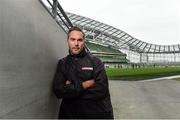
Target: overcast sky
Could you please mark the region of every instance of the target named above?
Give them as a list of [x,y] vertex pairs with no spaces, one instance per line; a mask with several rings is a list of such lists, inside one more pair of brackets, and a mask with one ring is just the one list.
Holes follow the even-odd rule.
[[180,0],[59,0],[60,3],[65,11],[73,13],[93,19],[99,21],[117,28],[126,32],[132,36],[143,41],[145,41],[149,43],[166,45],[171,44],[169,45],[176,44],[180,44]]

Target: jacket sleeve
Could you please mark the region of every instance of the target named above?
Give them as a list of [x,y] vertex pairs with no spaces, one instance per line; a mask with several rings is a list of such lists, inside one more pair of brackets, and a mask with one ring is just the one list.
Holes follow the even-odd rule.
[[67,85],[65,83],[67,79],[65,73],[65,69],[63,69],[64,64],[61,59],[58,63],[54,77],[53,82],[53,91],[57,98],[65,98],[69,99],[74,98],[78,96],[79,96],[79,95],[83,88],[82,87],[82,83],[74,84],[75,83]]
[[106,73],[104,66],[104,64],[100,61],[102,60],[100,60],[96,58],[95,60],[94,58],[94,74],[95,86],[86,90],[85,91],[83,95],[83,98],[86,99],[96,100],[98,99],[105,98],[109,93],[108,79]]
[[53,80],[53,91],[57,98],[62,98],[63,96],[64,91],[65,79],[66,81],[64,74],[62,72],[62,60],[59,60],[55,73]]

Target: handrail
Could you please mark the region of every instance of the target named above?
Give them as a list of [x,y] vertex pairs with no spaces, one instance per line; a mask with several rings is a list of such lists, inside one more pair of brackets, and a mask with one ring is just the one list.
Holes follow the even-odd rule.
[[39,0],[40,2],[46,9],[50,14],[56,21],[58,24],[59,25],[67,32],[69,28],[73,26],[73,25],[69,19],[65,12],[57,0],[50,0],[52,1],[48,0]]

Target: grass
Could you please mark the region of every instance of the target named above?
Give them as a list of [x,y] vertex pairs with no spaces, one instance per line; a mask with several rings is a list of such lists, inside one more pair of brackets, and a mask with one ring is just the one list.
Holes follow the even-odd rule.
[[135,80],[139,80],[150,79],[155,78],[168,76],[175,75],[180,75],[180,67],[168,67],[156,68],[151,67],[147,68],[142,68],[134,69],[130,68],[128,69],[124,69],[110,68],[106,69],[107,74],[109,79],[126,80],[134,81]]

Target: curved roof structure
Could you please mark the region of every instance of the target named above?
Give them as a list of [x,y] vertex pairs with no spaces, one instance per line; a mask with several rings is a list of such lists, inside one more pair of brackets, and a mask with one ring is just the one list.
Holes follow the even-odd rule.
[[73,24],[74,25],[81,27],[84,31],[86,35],[86,38],[91,38],[87,40],[91,40],[93,43],[93,41],[97,43],[112,47],[116,49],[126,49],[134,51],[140,53],[180,53],[180,46],[179,44],[173,45],[158,45],[145,42],[140,40],[133,37],[127,33],[121,30],[111,26],[94,20],[89,18],[66,12],[67,15]]
[[148,43],[140,40],[136,38],[121,30],[106,24],[96,21],[92,19],[74,14],[67,12],[65,12],[61,6],[57,1],[58,0],[38,0],[42,2],[44,6],[50,14],[62,28],[64,28],[65,32],[67,32],[70,27],[74,26],[78,26],[82,28],[84,30],[86,39],[87,41],[106,46],[116,49],[126,54],[129,61],[133,63],[142,63],[149,64],[160,63],[167,64],[172,63],[179,64],[180,62],[180,44],[172,45],[160,45]]

